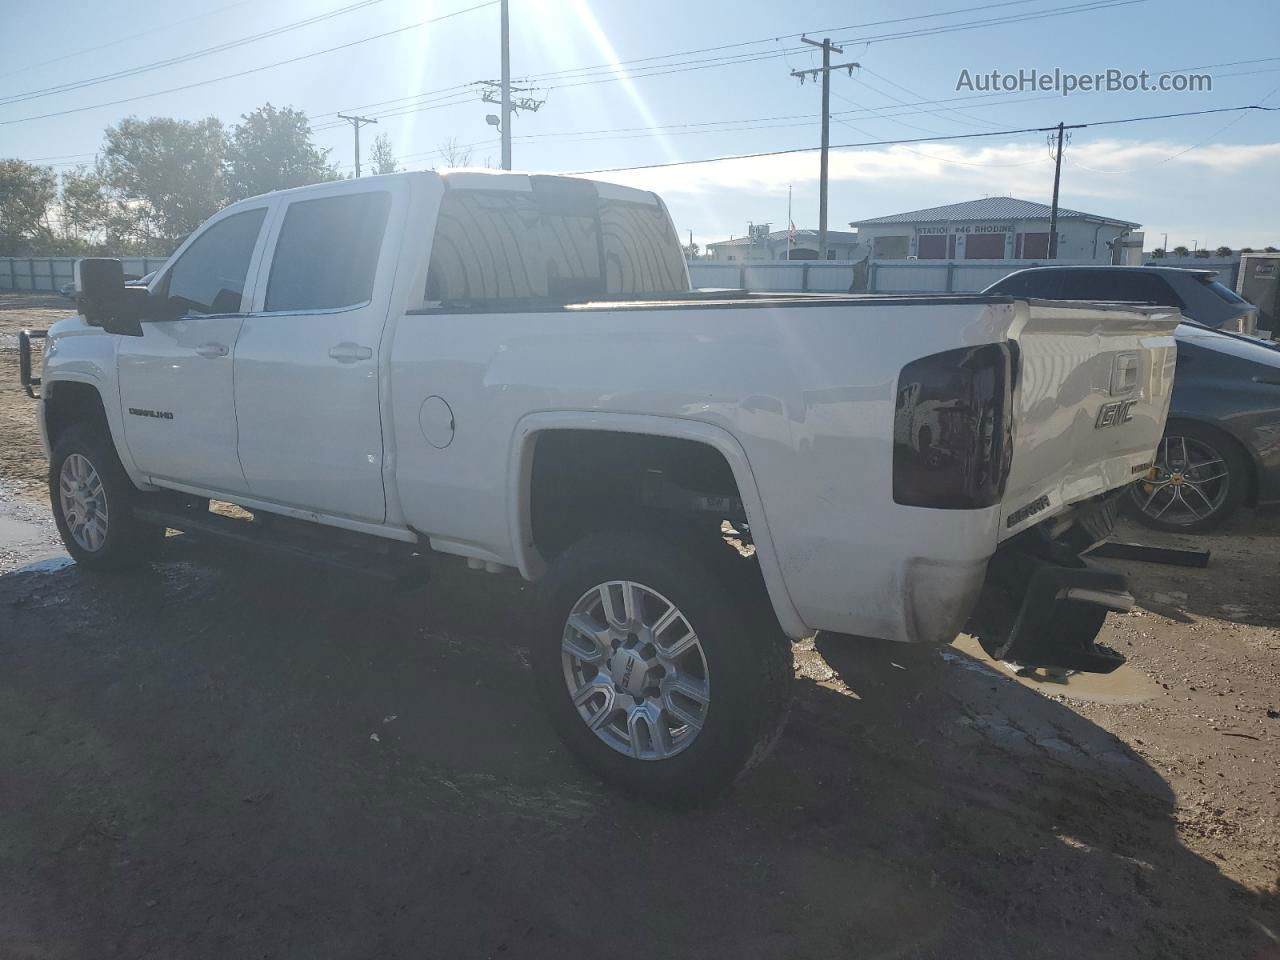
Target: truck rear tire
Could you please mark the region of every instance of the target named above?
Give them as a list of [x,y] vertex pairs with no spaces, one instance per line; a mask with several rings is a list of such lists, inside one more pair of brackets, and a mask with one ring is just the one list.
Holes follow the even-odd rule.
[[117,571],[132,569],[146,561],[163,540],[165,529],[141,522],[133,516],[132,507],[139,494],[125,472],[105,427],[81,423],[67,428],[54,442],[50,459],[49,488],[53,514],[61,538],[68,552],[77,563],[94,570]]
[[580,760],[605,780],[657,802],[683,806],[705,801],[720,793],[766,755],[782,728],[792,676],[791,647],[769,609],[762,616],[763,583],[746,590],[743,583],[754,571],[730,574],[723,563],[711,562],[702,549],[638,532],[596,534],[571,546],[558,558],[542,585],[532,661],[540,694],[556,732]]

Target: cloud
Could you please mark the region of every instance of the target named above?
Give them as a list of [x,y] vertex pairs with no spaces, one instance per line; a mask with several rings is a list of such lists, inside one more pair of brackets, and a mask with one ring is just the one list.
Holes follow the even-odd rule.
[[[952,143],[923,144],[831,150],[829,169],[830,181],[922,183],[933,181],[1014,184],[1042,186],[1044,169],[1052,169],[1052,158],[1045,144],[1010,143],[983,147]],[[1197,167],[1232,173],[1280,160],[1280,143],[1191,145],[1165,141],[1133,141],[1099,140],[1067,147],[1066,162],[1107,176],[1146,175],[1154,164],[1167,164],[1171,169]],[[675,195],[713,193],[727,188],[784,192],[788,186],[818,181],[817,151],[642,170],[620,171],[598,175],[604,179]]]
[[[1100,139],[1084,141],[1078,136],[1065,152],[1062,185],[1063,205],[1145,223],[1150,235],[1168,230],[1170,243],[1193,241],[1257,246],[1276,242],[1278,228],[1257,191],[1280,159],[1280,143],[1240,144],[1200,144],[1161,140]],[[830,163],[832,227],[851,220],[994,195],[1010,195],[1048,203],[1054,163],[1046,142],[949,142],[831,150]],[[596,177],[656,191],[667,200],[683,236],[690,228],[703,242],[742,233],[745,220],[785,222],[788,187],[794,188],[796,225],[814,226],[819,165],[817,151],[642,170],[601,173]]]

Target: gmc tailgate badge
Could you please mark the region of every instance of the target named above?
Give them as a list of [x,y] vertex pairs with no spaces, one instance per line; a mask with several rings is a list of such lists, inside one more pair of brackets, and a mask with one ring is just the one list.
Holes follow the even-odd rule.
[[1095,424],[1095,429],[1099,429],[1117,426],[1133,419],[1132,409],[1138,403],[1137,399],[1107,402],[1100,409]]

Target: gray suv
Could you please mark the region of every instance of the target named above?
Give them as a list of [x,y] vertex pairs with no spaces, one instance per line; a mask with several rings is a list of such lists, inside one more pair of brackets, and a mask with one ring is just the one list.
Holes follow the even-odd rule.
[[1055,266],[1030,268],[1010,274],[989,290],[1015,296],[1031,296],[1044,299],[1138,302],[1177,307],[1183,315],[1204,326],[1251,336],[1257,333],[1258,308],[1218,281],[1214,271],[1152,266]]

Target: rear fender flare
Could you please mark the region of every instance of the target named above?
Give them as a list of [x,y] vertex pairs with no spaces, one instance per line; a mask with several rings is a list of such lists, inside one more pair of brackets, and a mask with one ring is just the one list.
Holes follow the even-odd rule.
[[796,640],[813,634],[800,616],[789,594],[757,485],[745,452],[732,434],[717,426],[703,422],[658,416],[587,411],[550,411],[529,414],[517,422],[512,439],[509,482],[508,513],[509,534],[520,573],[529,580],[540,578],[548,565],[534,544],[530,498],[533,458],[537,435],[547,431],[571,429],[633,433],[689,440],[711,446],[723,456],[731,469],[751,527],[752,537],[770,600],[783,632]]

